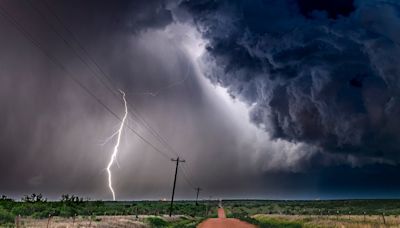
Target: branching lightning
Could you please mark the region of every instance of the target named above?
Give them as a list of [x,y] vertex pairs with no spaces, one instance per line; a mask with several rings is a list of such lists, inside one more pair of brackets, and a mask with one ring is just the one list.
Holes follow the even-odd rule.
[[163,87],[158,89],[158,90],[154,92],[150,91],[140,93],[141,95],[145,95],[155,97],[162,93],[162,92],[170,89],[179,85],[181,85],[185,83],[190,76],[189,74],[190,72],[190,62],[187,62],[186,71],[185,75],[183,78],[183,79],[175,81]]
[[116,157],[118,153],[119,146],[120,144],[122,131],[124,127],[128,112],[127,104],[125,96],[125,94],[123,91],[119,90],[122,95],[123,101],[124,101],[125,113],[123,117],[119,128],[109,139],[115,136],[117,136],[117,140],[115,145],[109,162],[107,166],[108,178],[108,186],[112,194],[114,202],[116,198],[114,190],[112,186],[112,174],[110,169],[116,159]]

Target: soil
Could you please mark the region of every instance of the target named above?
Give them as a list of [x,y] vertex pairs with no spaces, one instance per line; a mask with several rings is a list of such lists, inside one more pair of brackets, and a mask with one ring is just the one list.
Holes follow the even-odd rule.
[[218,218],[211,218],[206,220],[200,224],[199,224],[198,228],[256,228],[257,226],[241,221],[238,219],[230,218],[226,218],[225,212],[223,208],[219,208],[218,211]]

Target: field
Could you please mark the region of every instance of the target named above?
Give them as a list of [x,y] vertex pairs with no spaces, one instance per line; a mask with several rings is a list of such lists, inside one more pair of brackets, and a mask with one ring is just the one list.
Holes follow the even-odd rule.
[[235,217],[262,227],[355,227],[400,227],[400,200],[335,200],[333,201],[228,201],[224,202],[224,206],[228,212],[230,217]]
[[[169,202],[159,201],[127,201],[123,202],[91,201],[71,196],[63,196],[60,201],[47,201],[39,195],[32,195],[19,201],[15,201],[4,197],[0,199],[0,226],[13,226],[18,223],[22,227],[47,227],[47,223],[52,227],[194,227],[209,216],[216,216],[218,201],[202,201],[197,205],[192,201],[177,201],[174,205],[174,215],[171,219],[168,215],[169,209]],[[356,200],[310,201],[234,200],[222,201],[227,217],[237,218],[262,227],[400,227],[400,200]]]
[[39,194],[34,194],[27,196],[20,201],[16,201],[3,196],[0,200],[0,227],[11,226],[18,224],[22,227],[47,227],[47,223],[52,227],[148,227],[155,224],[171,227],[193,227],[205,218],[210,214],[214,214],[216,210],[216,202],[203,202],[197,205],[192,201],[178,201],[174,203],[174,216],[171,218],[165,215],[169,214],[170,202],[160,201],[124,201],[120,202],[98,201],[91,201],[73,196],[64,195],[60,201],[48,201]]
[[29,217],[22,218],[14,224],[18,224],[19,227],[28,227],[32,228],[49,227],[57,228],[76,227],[96,227],[100,228],[113,227],[128,227],[137,228],[160,227],[194,227],[201,221],[194,218],[183,216],[174,216],[170,217],[166,216],[138,216],[138,217],[130,215],[114,215],[112,216],[97,216],[83,217],[79,216],[71,218],[57,217],[53,217],[45,219],[37,219]]
[[388,215],[400,215],[400,200],[321,200],[299,201],[294,201],[254,200],[234,200],[230,201],[224,201],[224,208],[228,210],[230,213],[237,214],[246,214],[250,215],[261,214],[275,214],[298,215],[337,215],[335,214],[344,215],[365,215],[379,215],[383,214]]
[[385,216],[385,220],[383,220],[383,217],[379,215],[369,215],[364,217],[359,215],[333,216],[324,215],[320,216],[290,215],[256,215],[251,218],[257,220],[256,224],[262,227],[305,227],[346,227],[350,228],[373,227],[400,227],[400,218],[396,216]]

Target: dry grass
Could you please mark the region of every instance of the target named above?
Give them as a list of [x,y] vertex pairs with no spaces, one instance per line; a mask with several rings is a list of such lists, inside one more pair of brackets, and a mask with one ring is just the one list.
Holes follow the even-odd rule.
[[394,216],[385,216],[385,225],[382,216],[378,215],[371,215],[373,216],[365,215],[365,219],[363,215],[356,215],[329,216],[325,215],[321,216],[313,215],[314,216],[306,215],[266,215],[262,214],[260,215],[255,215],[254,218],[261,221],[266,221],[270,220],[279,221],[286,221],[295,222],[300,224],[304,227],[332,227],[361,228],[400,227],[400,217]]
[[96,216],[95,218],[83,217],[70,218],[52,217],[50,220],[46,219],[20,218],[20,227],[33,228],[41,228],[46,227],[49,222],[49,227],[54,228],[62,228],[95,227],[100,228],[113,227],[117,228],[124,227],[141,228],[145,228],[149,227],[144,221],[145,217],[141,216],[137,219],[133,216]]

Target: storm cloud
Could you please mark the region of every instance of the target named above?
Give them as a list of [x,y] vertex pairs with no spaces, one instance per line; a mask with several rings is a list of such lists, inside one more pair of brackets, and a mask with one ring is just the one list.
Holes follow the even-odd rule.
[[[126,128],[123,133],[117,165],[112,168],[117,199],[157,199],[170,197],[174,166],[170,159],[177,157],[166,145],[154,136],[132,112],[139,113],[185,161],[178,175],[177,198],[190,200],[195,194],[193,187],[199,186],[203,189],[201,197],[284,198],[364,197],[397,196],[400,184],[393,182],[398,172],[400,128],[399,79],[400,68],[397,62],[400,55],[399,5],[394,1],[334,1],[296,0],[215,1],[211,0],[181,1],[168,0],[132,1],[11,1],[1,1],[2,8],[26,30],[25,34],[3,14],[0,18],[0,134],[0,192],[18,198],[25,193],[40,192],[54,200],[65,192],[99,199],[110,199],[105,169],[114,141],[104,142],[114,131],[120,122],[69,77],[75,77],[102,102],[119,116],[123,111],[121,100],[105,88],[98,64],[118,89],[124,90],[131,106],[128,124],[156,147],[167,154],[167,159]],[[33,44],[26,33],[40,43],[40,48]],[[48,53],[62,65],[56,64],[44,52]],[[67,31],[65,25],[75,34]]]
[[[191,184],[185,178],[181,172],[178,178],[177,198],[191,198],[194,193],[192,184],[200,185],[208,195],[238,195],[260,184],[255,181],[259,177],[252,159],[246,159],[246,153],[252,146],[252,134],[241,132],[243,119],[239,121],[231,115],[236,109],[225,110],[230,101],[223,100],[213,87],[199,74],[194,56],[198,48],[197,43],[196,30],[190,26],[171,22],[169,7],[172,3],[157,1],[148,4],[138,1],[122,1],[117,4],[109,1],[94,1],[83,4],[79,1],[48,2],[50,7],[86,49],[87,54],[82,50],[69,32],[65,30],[43,1],[5,1],[0,4],[32,37],[39,44],[40,49],[5,16],[0,19],[2,53],[0,57],[0,145],[2,158],[0,162],[1,193],[17,198],[33,192],[40,192],[51,199],[56,199],[65,192],[93,198],[110,199],[105,168],[108,162],[114,141],[104,142],[116,129],[120,122],[70,77],[74,77],[115,113],[120,116],[123,112],[120,97],[115,97],[101,82],[103,78],[93,62],[89,61],[88,53],[109,77],[116,87],[126,92],[128,101],[133,107],[130,111],[129,125],[167,155],[168,160],[126,128],[123,134],[117,165],[112,168],[117,199],[152,199],[169,198],[174,165],[169,159],[177,157],[144,127],[140,120],[133,115],[133,111],[140,114],[187,162],[183,166]],[[64,41],[33,7],[37,8],[62,36]]]
[[322,151],[340,156],[351,155],[356,160],[375,159],[379,161],[385,160],[390,163],[397,163],[399,159],[400,121],[395,117],[400,115],[400,68],[396,60],[400,58],[399,36],[397,32],[400,25],[399,4],[394,1],[295,1],[291,0],[277,1],[205,1],[184,1],[180,6],[189,12],[195,25],[207,41],[206,52],[202,60],[205,66],[204,73],[212,82],[226,88],[231,96],[250,105],[250,115],[253,123],[271,134],[272,138],[304,143],[318,147]]

